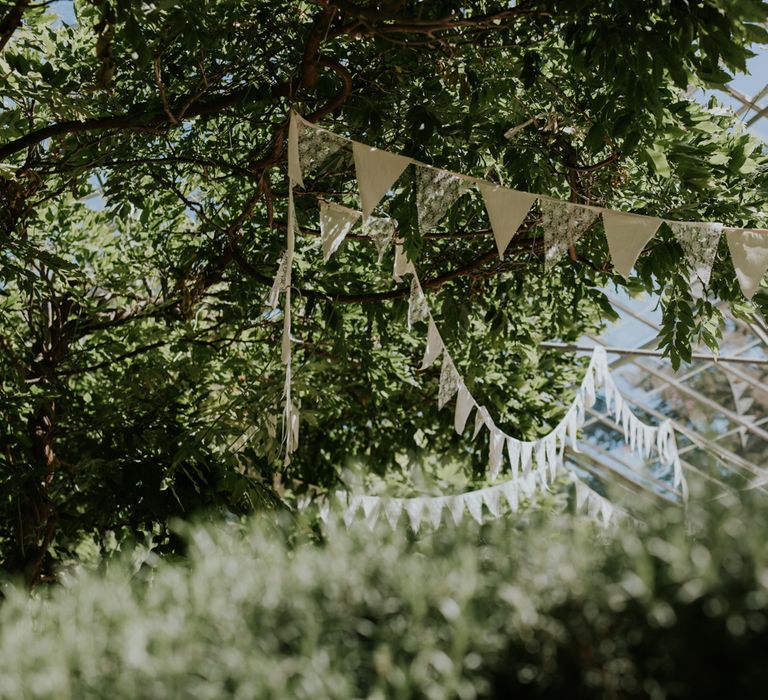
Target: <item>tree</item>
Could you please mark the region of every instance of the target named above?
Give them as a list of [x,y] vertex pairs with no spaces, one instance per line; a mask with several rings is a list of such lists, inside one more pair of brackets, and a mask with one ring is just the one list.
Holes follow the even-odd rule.
[[[368,243],[352,240],[324,267],[313,250],[318,193],[337,192],[339,200],[355,201],[350,165],[340,154],[297,199],[302,251],[295,276],[296,392],[302,403],[302,447],[286,469],[280,454],[280,321],[263,305],[284,243],[287,190],[284,147],[290,107],[337,132],[453,170],[576,201],[682,219],[721,220],[735,226],[765,223],[766,153],[725,114],[703,108],[682,95],[689,84],[721,84],[744,65],[752,41],[764,41],[768,5],[757,0],[586,2],[580,0],[436,2],[208,2],[115,3],[96,0],[76,3],[76,24],[56,23],[43,4],[11,3],[0,20],[3,76],[0,214],[2,245],[2,504],[0,524],[4,566],[34,583],[50,573],[57,557],[69,557],[83,538],[164,529],[169,518],[216,506],[237,512],[277,505],[283,485],[296,478],[305,487],[334,485],[349,455],[379,474],[395,469],[397,456],[422,447],[481,468],[481,457],[447,430],[433,403],[436,375],[416,376],[421,342],[403,329],[408,286],[393,287]],[[412,188],[405,182],[388,204],[412,257],[419,261],[445,336],[477,395],[496,407],[510,432],[535,437],[559,418],[556,397],[567,398],[580,371],[571,360],[538,349],[545,338],[575,339],[613,313],[600,288],[623,280],[613,274],[601,236],[588,236],[551,275],[541,269],[541,237],[533,219],[525,224],[504,261],[497,260],[480,201],[467,199],[434,233],[421,238],[416,231]],[[679,245],[663,232],[645,251],[630,287],[662,291],[666,319],[661,344],[677,363],[699,337],[716,347],[718,318],[712,299],[725,299],[746,314],[723,243],[706,299],[692,300]]]

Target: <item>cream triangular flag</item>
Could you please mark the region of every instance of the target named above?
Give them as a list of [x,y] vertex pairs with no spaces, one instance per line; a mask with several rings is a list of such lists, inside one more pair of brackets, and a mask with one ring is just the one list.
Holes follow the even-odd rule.
[[521,445],[520,441],[508,435],[507,442],[507,450],[510,463],[512,477],[516,479],[519,474]]
[[519,484],[517,480],[513,480],[502,484],[501,489],[512,511],[517,512],[519,505]]
[[751,299],[756,291],[768,268],[768,229],[726,229],[725,232],[728,245],[737,277],[744,295],[747,299]]
[[525,218],[536,199],[535,195],[486,183],[479,185],[493,231],[500,259],[504,257],[504,252]]
[[415,269],[413,263],[408,258],[401,243],[395,243],[395,255],[393,271],[393,277],[395,281],[400,282],[403,276],[407,274],[415,275]]
[[480,524],[482,524],[482,508],[483,500],[480,492],[471,492],[466,494],[462,497],[465,505],[471,516]]
[[426,499],[426,507],[429,520],[434,529],[438,528],[441,523],[443,507],[445,501],[443,497],[432,498]]
[[666,221],[682,248],[687,261],[695,276],[706,286],[709,282],[712,268],[716,257],[719,240],[722,232],[722,224],[715,223]]
[[640,254],[645,246],[657,232],[662,220],[657,218],[611,211],[603,211],[602,217],[610,255],[615,269],[627,280],[631,271]]
[[455,430],[458,434],[462,434],[465,428],[468,417],[474,406],[474,402],[473,398],[464,384],[463,381],[459,381],[459,384],[455,409],[454,422],[454,426]]
[[443,346],[441,337],[434,321],[430,315],[428,323],[428,331],[425,352],[420,368],[422,370],[426,369],[433,364],[443,350]]
[[456,496],[448,499],[448,506],[454,521],[457,526],[460,523],[462,519],[464,511],[464,501],[462,496]]
[[384,513],[392,529],[395,529],[403,507],[403,500],[398,498],[388,498],[383,503],[383,507]]
[[457,199],[469,189],[469,182],[461,177],[452,173],[434,168],[423,166],[417,168],[416,198],[419,229],[422,235],[427,233],[438,224],[448,210]]
[[367,219],[384,196],[412,161],[407,157],[371,147],[357,142],[353,142],[353,154],[364,220]]
[[491,514],[495,517],[500,516],[500,500],[502,493],[501,487],[491,487],[493,488],[488,488],[481,491],[483,501]]
[[360,218],[361,213],[335,203],[324,201],[320,201],[320,226],[324,261],[328,260]]
[[491,480],[495,480],[501,470],[503,463],[503,449],[505,445],[505,434],[495,426],[490,428],[489,449],[489,470]]
[[416,532],[418,532],[421,524],[424,510],[424,499],[420,498],[410,498],[405,500],[405,509],[412,528]]

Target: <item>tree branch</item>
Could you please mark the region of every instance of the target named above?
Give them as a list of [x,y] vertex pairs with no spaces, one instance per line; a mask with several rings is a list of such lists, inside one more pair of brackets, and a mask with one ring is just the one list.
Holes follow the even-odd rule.
[[21,24],[24,12],[30,4],[30,0],[18,0],[10,9],[0,23],[0,52],[4,49],[13,34]]

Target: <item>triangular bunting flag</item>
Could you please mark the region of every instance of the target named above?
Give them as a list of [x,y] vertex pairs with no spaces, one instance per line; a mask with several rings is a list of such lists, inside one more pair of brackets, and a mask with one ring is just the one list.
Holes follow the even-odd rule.
[[535,200],[536,196],[532,194],[483,183],[479,186],[488,214],[500,258],[504,258],[504,253],[511,240],[523,222]]
[[425,320],[430,317],[428,304],[425,296],[417,277],[413,276],[411,283],[411,288],[409,298],[407,319],[409,331],[414,323]]
[[768,268],[768,229],[756,230],[726,229],[725,234],[737,277],[743,293],[747,299],[751,299],[756,291]]
[[476,438],[480,431],[483,426],[489,424],[487,423],[492,423],[490,417],[488,410],[484,406],[479,406],[475,416],[475,423],[473,433],[473,440]]
[[302,179],[295,181],[304,185],[303,179],[308,177],[313,173],[329,158],[348,143],[347,139],[324,129],[315,126],[302,119],[298,123],[298,157]]
[[464,502],[462,496],[448,498],[448,506],[456,526],[461,522],[464,512]]
[[412,161],[407,157],[374,148],[354,141],[352,147],[363,215],[364,219],[368,218],[383,197]]
[[371,238],[377,250],[378,260],[378,264],[381,264],[384,254],[394,237],[396,229],[394,220],[387,218],[370,217],[363,221],[363,234]]
[[288,276],[287,255],[281,256],[272,287],[266,301],[267,305],[274,309],[276,308],[279,302],[279,296],[287,287]]
[[320,226],[324,261],[328,260],[360,218],[361,212],[330,202],[320,201]]
[[384,513],[392,529],[395,529],[403,507],[403,500],[398,498],[391,498],[384,501]]
[[512,511],[517,512],[519,505],[519,486],[517,480],[513,480],[502,485],[501,489]]
[[666,221],[682,248],[687,261],[696,276],[705,287],[709,283],[712,267],[716,257],[719,240],[722,232],[722,224],[713,223]]
[[502,494],[501,489],[498,487],[485,489],[481,492],[483,501],[491,514],[495,517],[498,517],[500,513],[500,498]]
[[301,117],[291,109],[289,125],[288,152],[288,168],[289,180],[293,183],[303,188],[304,186],[300,164],[299,151],[299,133]]
[[444,351],[439,381],[438,394],[438,408],[442,409],[458,391],[459,377],[448,353]]
[[520,457],[521,445],[520,441],[510,436],[507,440],[507,450],[512,475],[515,479],[519,476]]
[[423,499],[419,498],[410,498],[405,500],[405,509],[409,519],[412,529],[416,532],[418,532],[421,524],[425,504]]
[[415,275],[415,269],[412,262],[408,258],[401,243],[395,243],[395,255],[393,271],[393,277],[395,281],[400,282],[403,276],[407,274]]
[[426,507],[430,523],[435,528],[439,528],[442,518],[442,514],[444,502],[444,498],[440,497],[426,499]]
[[427,233],[438,224],[447,211],[458,198],[469,189],[468,181],[456,175],[439,169],[424,166],[417,168],[416,197],[419,228],[422,235]]
[[645,246],[657,232],[662,220],[657,218],[609,211],[604,211],[602,215],[609,251],[614,267],[625,279],[629,278],[631,270]]
[[464,504],[472,517],[480,524],[482,524],[482,505],[483,501],[480,492],[471,492],[463,495]]
[[593,208],[556,200],[541,199],[540,203],[542,211],[542,228],[544,233],[545,253],[545,270],[551,269],[568,250],[570,246],[575,244],[598,217],[600,210]]
[[459,434],[463,433],[468,417],[474,406],[474,400],[464,384],[460,380],[458,388],[454,420],[454,425],[455,431]]
[[441,337],[432,317],[429,317],[427,340],[424,356],[420,368],[422,370],[426,369],[433,364],[443,350],[443,346]]
[[491,479],[495,480],[501,470],[503,462],[503,450],[505,443],[505,434],[500,430],[494,426],[490,431],[489,450],[489,470]]

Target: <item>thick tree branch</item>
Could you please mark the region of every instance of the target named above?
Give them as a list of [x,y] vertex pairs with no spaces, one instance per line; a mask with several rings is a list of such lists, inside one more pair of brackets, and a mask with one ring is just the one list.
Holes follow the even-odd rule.
[[0,22],[0,52],[4,49],[13,34],[21,24],[24,12],[30,4],[30,0],[18,0],[8,11]]

